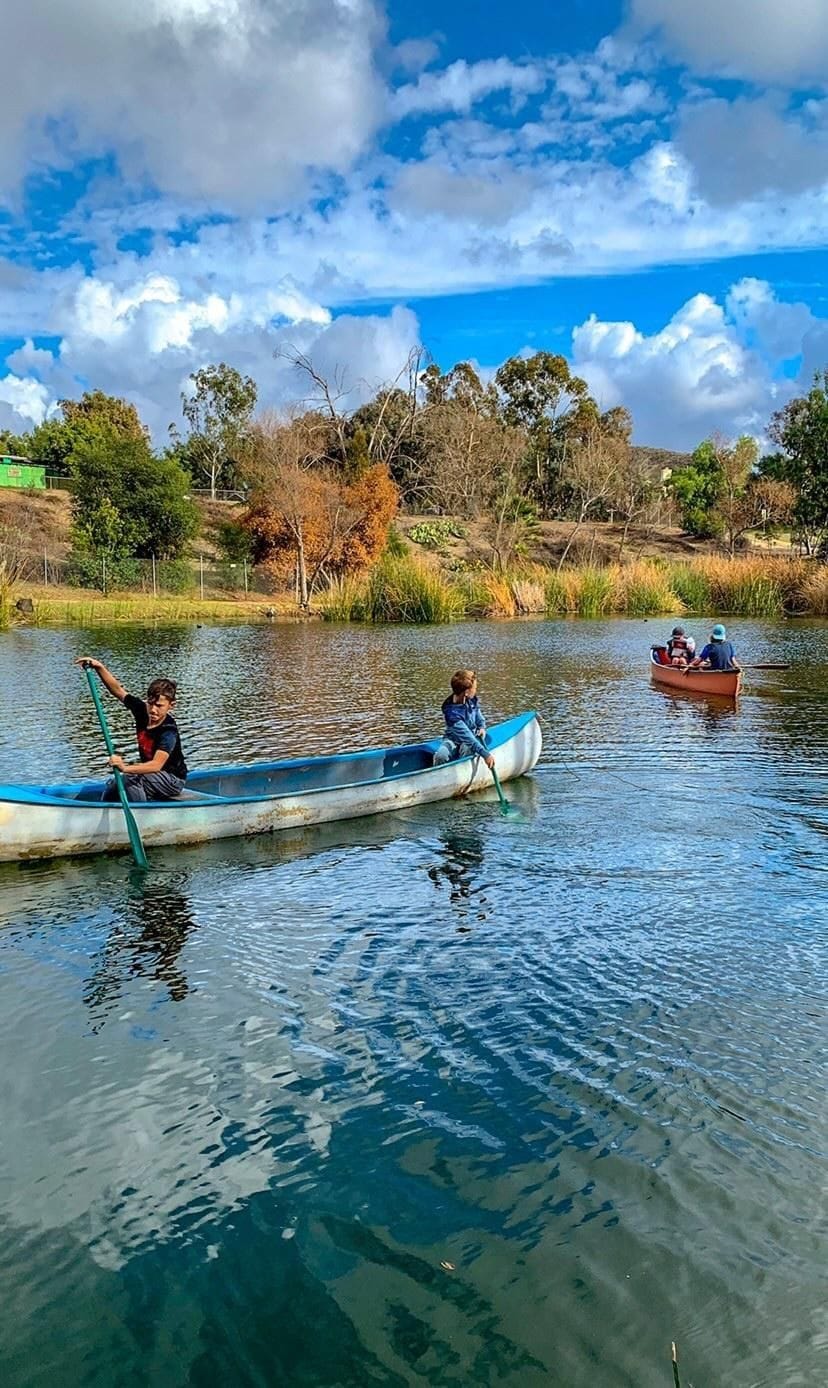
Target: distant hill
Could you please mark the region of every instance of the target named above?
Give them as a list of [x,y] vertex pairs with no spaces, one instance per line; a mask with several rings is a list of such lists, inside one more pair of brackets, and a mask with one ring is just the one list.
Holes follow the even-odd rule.
[[654,447],[639,445],[632,445],[631,451],[635,459],[656,476],[660,477],[663,471],[668,468],[674,471],[679,470],[691,461],[691,454]]

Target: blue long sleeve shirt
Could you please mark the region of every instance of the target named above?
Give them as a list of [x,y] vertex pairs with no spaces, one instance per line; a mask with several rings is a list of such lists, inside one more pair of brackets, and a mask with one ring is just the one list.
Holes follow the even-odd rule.
[[480,708],[478,697],[467,698],[461,703],[455,703],[452,697],[447,698],[442,706],[446,727],[444,736],[458,746],[462,753],[471,753],[485,757],[490,754],[479,734],[485,737],[486,727],[485,718]]

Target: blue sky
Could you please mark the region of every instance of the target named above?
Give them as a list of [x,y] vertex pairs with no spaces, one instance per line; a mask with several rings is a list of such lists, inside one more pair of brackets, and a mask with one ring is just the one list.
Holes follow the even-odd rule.
[[342,381],[352,404],[398,372],[418,342],[444,367],[468,358],[490,372],[509,355],[544,348],[565,354],[604,405],[627,404],[640,442],[688,448],[712,431],[763,433],[770,415],[828,361],[828,13],[818,0],[572,0],[532,5],[341,0],[123,0],[106,12],[95,0],[30,0],[0,13],[0,48],[16,57],[4,73],[4,121],[0,134],[0,426],[24,430],[90,385],[130,397],[161,440],[191,371],[208,361],[227,360],[256,377],[263,406],[287,407],[296,385],[279,349],[297,346]]

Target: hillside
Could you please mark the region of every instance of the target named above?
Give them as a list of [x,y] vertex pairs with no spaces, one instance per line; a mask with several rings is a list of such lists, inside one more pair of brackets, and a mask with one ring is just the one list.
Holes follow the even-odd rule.
[[[622,551],[627,558],[679,558],[715,551],[716,546],[687,536],[674,526],[631,526]],[[573,563],[593,562],[600,565],[618,559],[623,543],[623,525],[606,522],[588,522],[580,528],[569,550],[568,559]],[[440,555],[446,561],[487,562],[491,557],[488,524],[480,521],[463,521],[457,527],[464,532],[462,538],[449,537],[440,547]],[[535,562],[555,566],[573,532],[573,521],[550,520],[539,523],[527,557]],[[396,527],[405,540],[409,540],[412,528],[440,522],[433,516],[402,515],[397,518]],[[425,546],[410,542],[414,553],[429,553]]]
[[[71,509],[69,492],[56,490],[39,492],[1,488],[0,493],[0,535],[17,536],[22,547],[39,557],[46,553],[51,563],[66,559],[70,547]],[[222,522],[238,516],[240,509],[236,503],[196,499],[196,504],[201,516],[201,531],[190,547],[194,558],[201,554],[208,561],[218,556],[217,529]]]
[[[45,553],[50,563],[57,565],[66,558],[70,547],[71,507],[67,491],[35,492],[0,489],[0,536],[19,537],[17,543],[39,562]],[[622,553],[628,558],[679,558],[716,551],[717,546],[688,537],[675,527],[650,525],[630,527]],[[480,521],[460,522],[461,538],[451,537],[439,546],[438,553],[409,540],[414,554],[438,556],[446,564],[487,562],[491,556],[487,523]],[[622,547],[623,526],[606,522],[588,522],[580,529],[567,557],[573,563],[605,563],[618,559]],[[196,503],[201,514],[201,532],[189,545],[191,557],[209,563],[219,558],[218,529],[222,522],[239,517],[241,508],[235,503],[199,499]],[[540,522],[527,557],[542,564],[556,565],[572,533],[572,522],[555,520]],[[406,541],[415,525],[439,522],[434,516],[401,515],[397,519],[396,528]],[[663,458],[683,458],[655,449],[654,466],[670,466]]]

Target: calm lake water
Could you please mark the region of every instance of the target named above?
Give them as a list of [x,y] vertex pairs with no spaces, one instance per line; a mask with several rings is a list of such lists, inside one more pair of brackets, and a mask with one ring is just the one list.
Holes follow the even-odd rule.
[[[825,1380],[825,1152],[828,626],[738,622],[732,632],[742,659],[791,661],[790,670],[752,673],[738,707],[658,692],[647,683],[647,643],[670,623],[559,621],[382,630],[301,626],[10,632],[0,637],[0,780],[70,780],[103,768],[101,741],[77,654],[98,654],[137,692],[162,672],[180,681],[179,719],[192,766],[388,743],[435,733],[449,673],[473,664],[489,719],[534,707],[544,718],[545,753],[535,775],[507,789],[524,818],[503,820],[493,795],[283,836],[152,853],[150,876],[135,875],[127,858],[77,860],[0,869],[0,1113],[0,1359],[4,1388],[164,1388],[257,1385],[671,1388],[670,1340],[678,1341],[684,1388],[814,1385]],[[110,703],[122,740],[129,724]]]

